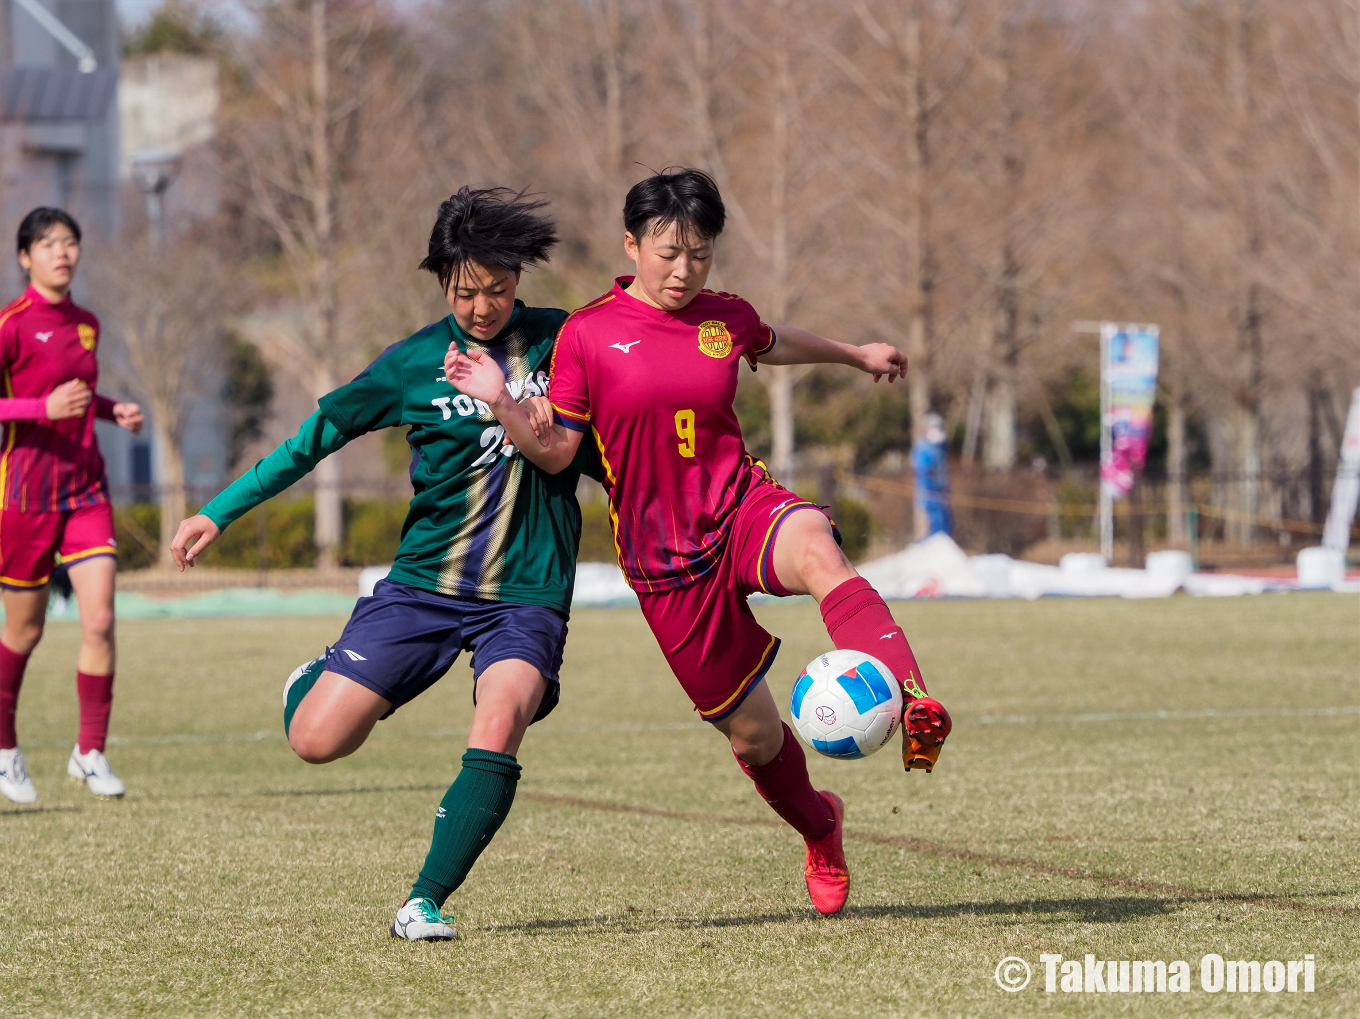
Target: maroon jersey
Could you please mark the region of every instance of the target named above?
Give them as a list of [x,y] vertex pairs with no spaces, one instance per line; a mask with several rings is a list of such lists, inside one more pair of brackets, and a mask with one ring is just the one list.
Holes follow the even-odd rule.
[[108,502],[105,468],[95,439],[94,417],[112,418],[112,401],[96,397],[83,416],[54,421],[46,418],[45,399],[56,387],[72,379],[81,378],[93,391],[99,378],[96,354],[100,328],[96,317],[67,298],[53,305],[31,286],[22,297],[0,310],[0,422],[0,508],[28,512],[64,512]]
[[636,591],[655,592],[677,588],[709,572],[719,559],[736,510],[749,487],[764,478],[764,472],[747,452],[733,407],[739,362],[744,357],[755,367],[755,358],[773,348],[776,336],[747,302],[734,295],[705,290],[676,314],[662,311],[623,292],[632,277],[621,277],[610,292],[572,314],[561,327],[554,350],[550,395],[557,421],[570,429],[592,432],[603,459],[613,527],[621,568]]

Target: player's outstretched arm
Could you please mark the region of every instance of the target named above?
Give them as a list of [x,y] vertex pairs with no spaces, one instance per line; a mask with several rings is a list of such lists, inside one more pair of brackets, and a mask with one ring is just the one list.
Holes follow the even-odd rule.
[[495,360],[481,351],[474,350],[468,355],[452,347],[445,358],[446,379],[459,391],[486,404],[505,430],[507,437],[527,459],[546,472],[556,474],[571,465],[581,441],[581,434],[556,424],[544,431],[541,420],[537,425],[525,408],[515,401],[507,389],[504,374]]
[[873,375],[876,383],[885,375],[890,383],[907,372],[906,356],[890,344],[874,343],[859,346],[835,341],[796,327],[775,327],[777,341],[770,351],[758,357],[759,363],[775,365],[814,364],[846,364]]
[[233,522],[252,508],[280,493],[311,471],[321,460],[342,448],[349,440],[319,409],[302,424],[297,435],[287,440],[251,467],[205,506],[200,514],[182,521],[171,544],[172,555],[181,572],[188,566]]

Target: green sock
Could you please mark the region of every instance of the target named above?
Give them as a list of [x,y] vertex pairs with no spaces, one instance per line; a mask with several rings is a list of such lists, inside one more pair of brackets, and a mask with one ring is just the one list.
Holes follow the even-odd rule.
[[450,894],[461,885],[477,858],[493,837],[510,811],[521,769],[514,756],[470,748],[462,758],[462,769],[444,796],[436,817],[431,845],[418,879],[412,888],[411,897],[427,897],[441,907]]
[[302,700],[313,687],[324,670],[325,654],[301,667],[290,677],[284,693],[284,719],[285,737],[287,737],[293,716]]

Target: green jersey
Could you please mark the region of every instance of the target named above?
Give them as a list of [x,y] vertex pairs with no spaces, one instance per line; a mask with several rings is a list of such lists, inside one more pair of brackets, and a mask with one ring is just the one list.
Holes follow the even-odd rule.
[[390,578],[414,587],[448,595],[545,606],[567,613],[571,599],[581,524],[575,491],[580,469],[598,478],[598,469],[584,456],[570,469],[553,476],[538,469],[504,441],[504,431],[485,404],[457,391],[444,378],[443,361],[451,340],[463,351],[482,349],[500,364],[513,398],[546,394],[554,338],[567,313],[556,309],[528,308],[519,302],[506,326],[492,341],[475,341],[449,316],[390,346],[352,382],[320,398],[319,408],[297,435],[254,466],[202,510],[222,528],[253,506],[284,489],[349,440],[380,428],[407,426],[412,455],[410,474],[414,491]]

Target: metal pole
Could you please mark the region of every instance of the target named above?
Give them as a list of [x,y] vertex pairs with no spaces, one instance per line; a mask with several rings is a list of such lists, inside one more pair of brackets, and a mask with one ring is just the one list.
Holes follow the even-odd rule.
[[[1110,397],[1107,367],[1109,347],[1113,325],[1105,322],[1101,327],[1100,341],[1100,461],[1102,470],[1112,460],[1112,440],[1110,414]],[[1100,551],[1107,564],[1112,563],[1114,538],[1113,495],[1102,476],[1099,481],[1099,523]]]

